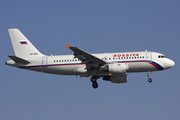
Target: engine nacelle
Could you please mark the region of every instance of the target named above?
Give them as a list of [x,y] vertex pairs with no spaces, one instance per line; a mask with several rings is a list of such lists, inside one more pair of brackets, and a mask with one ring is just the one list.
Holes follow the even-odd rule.
[[88,70],[84,68],[86,67],[81,67],[74,70],[76,71],[74,72],[79,73],[86,73],[87,71]]
[[127,72],[125,71],[129,69],[129,68],[127,64],[125,63],[112,63],[114,64],[109,64],[105,66],[104,65],[101,69],[101,71],[108,72],[112,74],[122,74]]
[[127,74],[120,74],[122,75],[117,75],[105,76],[104,75],[103,80],[110,81],[113,83],[126,83],[128,79]]

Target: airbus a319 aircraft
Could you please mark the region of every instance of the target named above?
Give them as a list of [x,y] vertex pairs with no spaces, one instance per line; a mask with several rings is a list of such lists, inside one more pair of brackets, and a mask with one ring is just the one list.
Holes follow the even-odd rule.
[[8,29],[13,47],[14,49],[15,55],[7,55],[12,60],[6,61],[6,65],[9,65],[14,67],[41,72],[54,74],[65,75],[74,75],[82,77],[91,77],[90,79],[92,83],[93,89],[98,87],[97,79],[101,78],[106,81],[110,81],[113,83],[126,83],[128,79],[127,73],[138,72],[147,72],[149,82],[152,82],[152,79],[150,77],[150,73],[153,71],[158,71],[167,69],[172,67],[176,64],[170,59],[166,58],[163,54],[155,52],[150,52],[146,50],[141,52],[123,52],[111,53],[91,54],[80,49],[76,47],[72,46],[66,44],[66,48],[73,51],[73,55],[67,55],[47,56],[39,52],[27,38],[17,29]]

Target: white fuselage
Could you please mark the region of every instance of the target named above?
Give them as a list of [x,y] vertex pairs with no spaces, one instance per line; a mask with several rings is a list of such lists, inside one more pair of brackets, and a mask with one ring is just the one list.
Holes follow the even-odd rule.
[[[136,52],[116,53],[112,53],[96,54],[92,54],[92,55],[105,61],[110,64],[117,63],[125,63],[127,68],[126,73],[133,72],[146,72],[157,71],[167,69],[173,66],[174,66],[174,62],[171,60],[165,57],[163,54],[155,52],[149,52],[145,51],[147,52]],[[60,55],[58,56],[50,56],[36,57],[26,58],[26,60],[31,61],[31,63],[26,65],[15,63],[15,62],[11,60],[6,62],[6,64],[18,67],[20,68],[32,70],[42,72],[55,74],[66,75],[73,75],[88,76],[92,76],[94,72],[90,71],[86,71],[86,64],[83,63],[72,55]],[[98,76],[102,76],[109,75],[109,73],[100,71],[95,75]]]

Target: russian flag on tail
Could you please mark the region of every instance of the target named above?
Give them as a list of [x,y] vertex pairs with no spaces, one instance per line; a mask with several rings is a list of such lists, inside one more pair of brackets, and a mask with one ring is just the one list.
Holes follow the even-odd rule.
[[20,40],[20,44],[23,45],[27,44],[28,43],[24,40]]

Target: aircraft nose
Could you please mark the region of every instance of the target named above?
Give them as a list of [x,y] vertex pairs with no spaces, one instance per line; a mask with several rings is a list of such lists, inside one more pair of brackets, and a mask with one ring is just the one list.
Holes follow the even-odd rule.
[[169,59],[166,63],[166,67],[169,68],[173,67],[175,64],[175,62],[174,61]]

